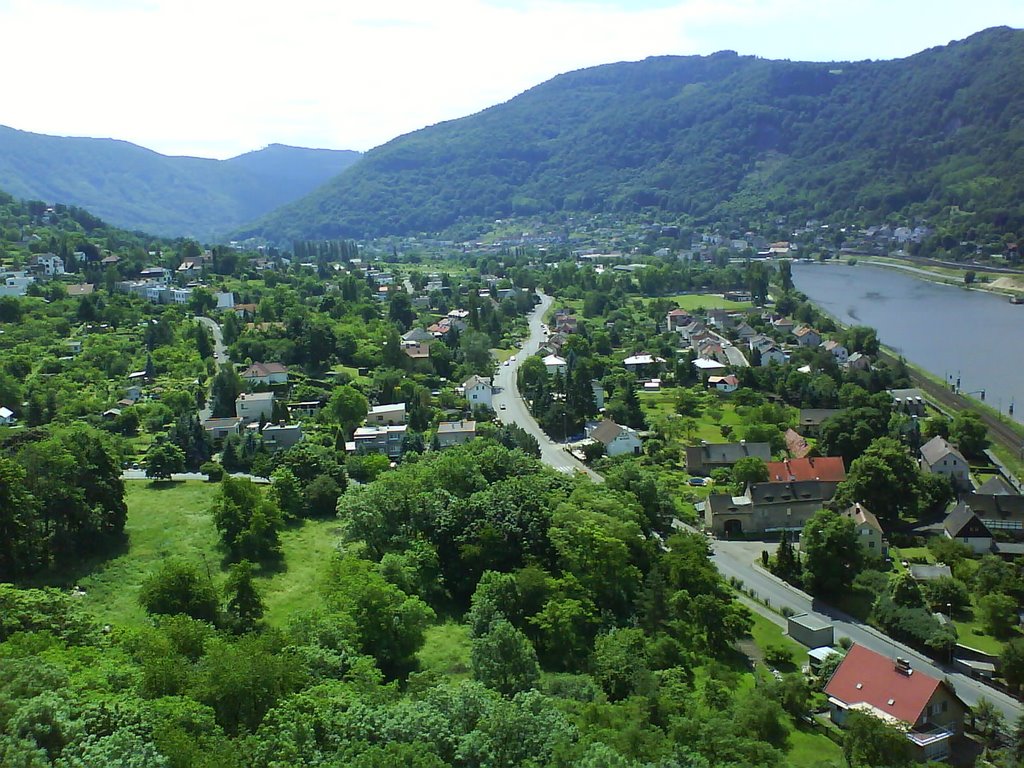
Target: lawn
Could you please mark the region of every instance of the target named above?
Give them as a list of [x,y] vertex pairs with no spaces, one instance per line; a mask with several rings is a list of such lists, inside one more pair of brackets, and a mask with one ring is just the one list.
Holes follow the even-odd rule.
[[750,302],[740,302],[726,299],[722,296],[713,294],[682,294],[665,297],[670,301],[675,302],[679,307],[688,311],[694,311],[704,309],[747,309],[752,306]]
[[[80,574],[66,575],[58,581],[64,585],[70,575],[85,591],[84,604],[102,623],[131,624],[145,622],[145,614],[137,602],[139,589],[145,577],[167,558],[176,557],[195,563],[209,572],[219,584],[224,572],[217,534],[210,511],[218,485],[199,481],[155,483],[147,481],[126,481],[128,516],[126,526],[127,548],[108,560],[83,563]],[[282,531],[281,538],[285,558],[282,569],[260,578],[258,584],[267,606],[267,620],[271,625],[282,626],[292,612],[315,607],[317,599],[317,576],[319,568],[335,549],[338,538],[338,521],[333,519],[300,521]]]
[[758,647],[763,651],[770,646],[781,646],[788,650],[792,659],[793,669],[779,670],[786,672],[800,670],[808,662],[807,650],[804,646],[791,639],[778,624],[752,611],[753,623],[751,635]]
[[789,748],[787,752],[787,766],[794,768],[823,768],[827,766],[833,766],[837,768],[846,765],[841,747],[824,734],[815,732],[808,726],[801,724],[791,728],[789,735]]
[[468,679],[470,675],[470,658],[471,642],[468,626],[451,621],[432,626],[426,631],[424,645],[417,654],[421,671],[431,671],[448,679],[455,680]]

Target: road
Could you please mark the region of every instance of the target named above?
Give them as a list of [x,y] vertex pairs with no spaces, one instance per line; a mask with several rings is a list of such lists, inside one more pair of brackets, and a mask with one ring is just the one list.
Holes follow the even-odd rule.
[[[215,358],[218,368],[222,365],[226,364],[230,365],[231,361],[223,341],[223,335],[222,330],[219,324],[211,318],[203,316],[197,316],[195,319],[210,330],[214,340],[214,352]],[[207,398],[206,405],[199,413],[200,420],[204,421],[212,417],[212,406],[211,399]]]
[[[945,665],[939,665],[916,651],[893,640],[870,626],[860,623],[843,613],[776,578],[755,564],[763,548],[773,550],[777,545],[758,542],[731,542],[715,540],[712,544],[713,550],[712,560],[725,578],[735,577],[742,580],[744,588],[755,590],[758,600],[768,600],[777,611],[787,607],[798,613],[811,613],[834,624],[836,639],[845,636],[857,643],[886,656],[899,656],[910,660],[912,667],[939,679],[944,678],[954,686],[959,696],[972,707],[982,697],[990,699],[1004,715],[1008,725],[1016,722],[1022,711],[1021,703],[1007,695]],[[758,612],[765,616],[770,614],[764,606],[758,606]]]
[[515,423],[536,438],[540,447],[542,461],[560,471],[568,473],[578,472],[586,474],[596,482],[603,482],[603,478],[591,470],[564,449],[564,445],[551,440],[543,431],[530,413],[518,389],[517,372],[524,359],[535,353],[546,337],[543,328],[543,316],[553,302],[553,298],[538,291],[541,302],[528,316],[529,336],[515,356],[515,360],[499,367],[493,382],[496,393],[493,397],[494,407],[500,421],[507,423]]

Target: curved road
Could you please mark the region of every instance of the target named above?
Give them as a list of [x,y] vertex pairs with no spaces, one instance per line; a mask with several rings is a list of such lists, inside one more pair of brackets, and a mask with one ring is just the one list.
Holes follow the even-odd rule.
[[517,372],[524,359],[535,353],[546,337],[543,328],[543,316],[553,302],[553,298],[539,291],[540,303],[528,316],[529,336],[515,356],[515,360],[499,366],[493,382],[496,393],[493,397],[494,407],[500,421],[507,423],[515,423],[536,438],[540,447],[542,461],[557,470],[568,473],[584,473],[596,482],[603,482],[603,478],[591,470],[566,451],[563,444],[551,440],[541,428],[528,409],[518,389]]
[[[214,349],[215,361],[218,368],[222,365],[226,364],[230,365],[231,361],[228,355],[227,349],[223,341],[223,336],[221,326],[214,320],[205,316],[196,316],[195,319],[211,331],[214,341]],[[211,399],[207,398],[206,405],[199,413],[200,418],[203,422],[212,416]]]

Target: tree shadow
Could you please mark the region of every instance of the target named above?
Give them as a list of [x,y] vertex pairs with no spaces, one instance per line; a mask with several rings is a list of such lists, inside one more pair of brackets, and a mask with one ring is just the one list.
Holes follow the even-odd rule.
[[178,480],[173,480],[151,479],[146,486],[146,490],[161,491],[171,490],[186,484],[186,481]]

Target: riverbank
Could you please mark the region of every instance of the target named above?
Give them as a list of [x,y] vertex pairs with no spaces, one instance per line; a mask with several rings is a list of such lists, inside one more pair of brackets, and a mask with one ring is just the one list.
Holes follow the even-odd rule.
[[[930,282],[1003,296],[1008,299],[1013,297],[1024,298],[1024,275],[1016,275],[992,272],[977,269],[957,268],[917,264],[908,264],[900,259],[873,256],[868,258],[856,257],[856,263],[903,271]],[[964,277],[969,270],[975,272],[975,282],[968,284],[964,282]]]

